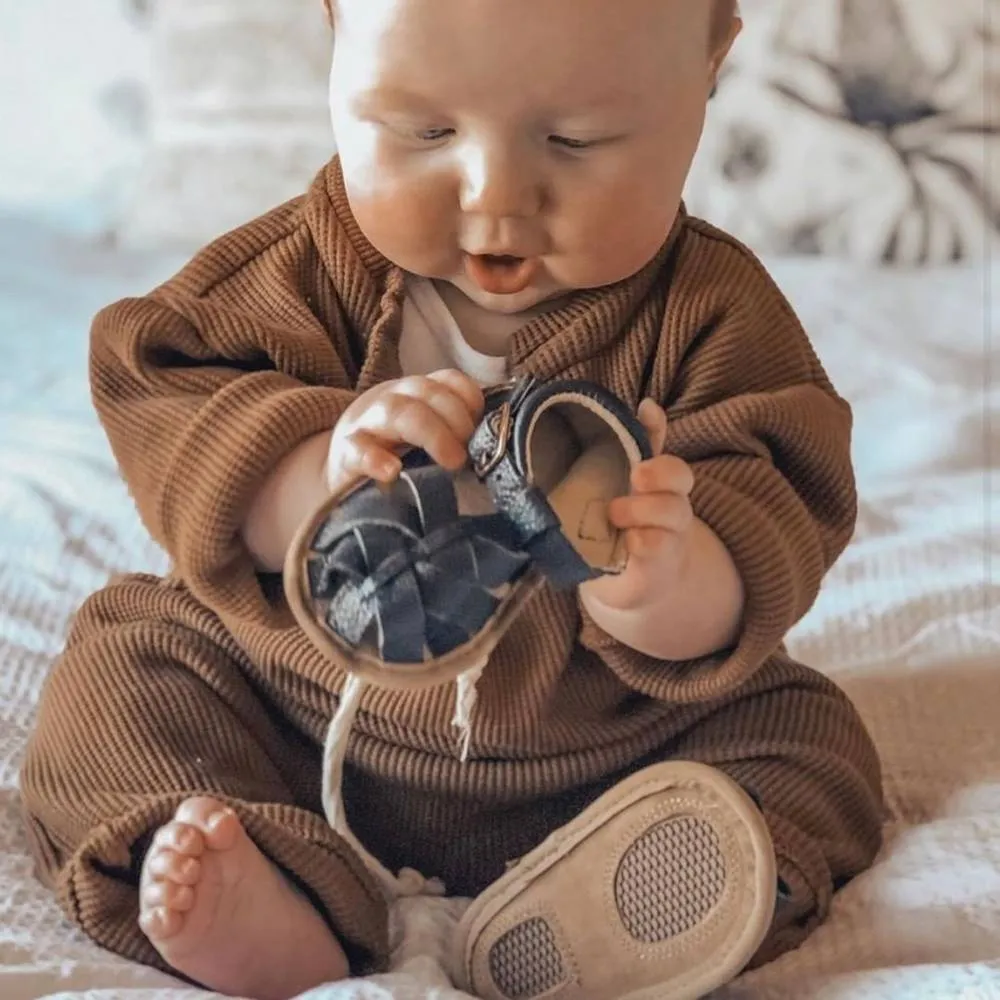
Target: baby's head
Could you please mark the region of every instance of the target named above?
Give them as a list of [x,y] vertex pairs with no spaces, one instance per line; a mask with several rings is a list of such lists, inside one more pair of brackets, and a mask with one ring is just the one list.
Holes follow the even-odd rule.
[[703,126],[707,102],[720,66],[739,29],[735,0],[380,0],[326,0],[335,6],[336,38],[331,80],[331,113],[349,201],[363,233],[384,256],[409,272],[453,283],[482,307],[507,313],[520,312],[573,290],[609,285],[635,274],[657,254],[674,222]]

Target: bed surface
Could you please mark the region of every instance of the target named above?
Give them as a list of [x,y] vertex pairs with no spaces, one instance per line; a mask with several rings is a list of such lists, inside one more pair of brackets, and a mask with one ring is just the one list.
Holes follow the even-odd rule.
[[[1000,999],[1000,586],[990,579],[988,424],[1000,412],[1000,381],[990,388],[987,331],[1000,329],[997,308],[987,317],[983,267],[879,274],[829,260],[769,261],[772,272],[797,308],[837,386],[855,404],[857,466],[862,504],[857,536],[791,643],[794,654],[825,670],[853,696],[882,751],[889,811],[886,846],[876,866],[837,896],[831,920],[799,951],[721,991],[719,1000],[847,1000],[896,997],[930,1000]],[[17,809],[17,772],[46,669],[61,647],[70,614],[82,599],[118,570],[163,570],[164,559],[143,534],[90,409],[85,378],[86,331],[93,312],[116,297],[145,290],[170,272],[178,260],[85,247],[23,221],[1,220],[0,234],[0,999],[193,1000],[207,995],[103,953],[64,922],[48,894],[33,880]],[[416,901],[397,914],[402,937],[395,972],[381,979],[314,990],[314,1000],[459,1000],[438,963],[461,903]]]

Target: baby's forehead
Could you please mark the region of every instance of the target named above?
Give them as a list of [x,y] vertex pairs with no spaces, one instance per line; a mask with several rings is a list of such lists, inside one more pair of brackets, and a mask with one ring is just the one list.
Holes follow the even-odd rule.
[[539,0],[324,0],[332,15],[346,27],[369,30],[375,40],[384,41],[396,34],[430,32],[440,37],[467,39],[477,26],[491,30],[493,39],[498,45],[513,38],[561,38],[570,50],[578,40],[601,36],[609,47],[617,42],[662,36],[665,41],[688,41],[691,28],[697,32],[714,21],[721,11],[736,12],[737,0]]
[[707,0],[473,0],[337,0],[338,57],[350,64],[354,79],[364,76],[374,82],[381,77],[433,89],[437,82],[472,90],[486,86],[521,92],[522,104],[550,92],[577,91],[582,102],[608,101],[623,91],[636,94],[689,76],[704,80],[710,22]]

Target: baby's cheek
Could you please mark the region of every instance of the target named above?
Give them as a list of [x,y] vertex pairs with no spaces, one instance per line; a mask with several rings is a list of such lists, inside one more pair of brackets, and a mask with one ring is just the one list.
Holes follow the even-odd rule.
[[611,191],[601,197],[589,200],[578,208],[571,223],[574,233],[572,241],[581,279],[578,283],[580,287],[597,287],[625,280],[644,268],[659,252],[676,217],[677,205],[673,207],[658,205],[655,200],[644,203],[634,190],[630,193]]
[[380,182],[376,186],[361,184],[347,187],[348,199],[353,215],[366,238],[381,254],[397,265],[414,273],[438,278],[440,268],[449,265],[455,252],[456,238],[455,214],[440,184],[432,178],[399,179],[379,167]]

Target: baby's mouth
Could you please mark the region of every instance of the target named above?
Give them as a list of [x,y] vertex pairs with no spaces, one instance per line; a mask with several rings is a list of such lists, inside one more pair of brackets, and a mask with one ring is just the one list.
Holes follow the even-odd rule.
[[496,295],[512,295],[523,291],[530,285],[538,270],[538,258],[523,258],[514,256],[486,254],[479,255],[465,254],[465,268],[468,277],[485,292]]

